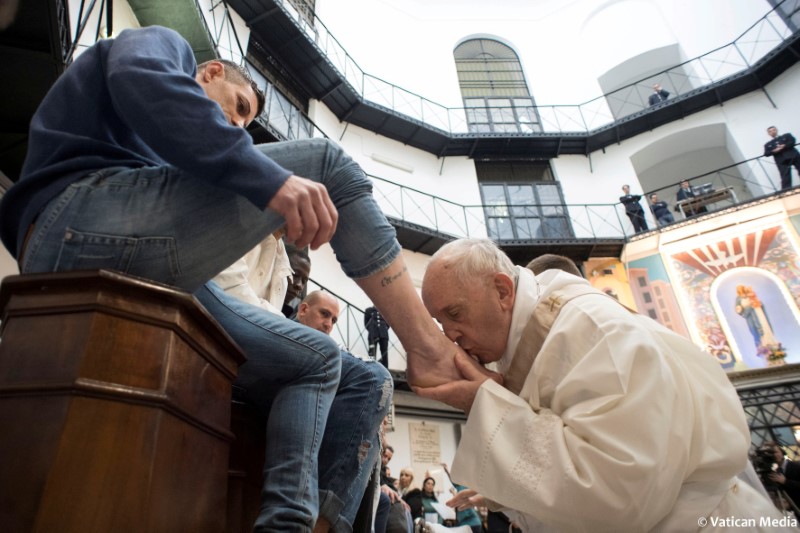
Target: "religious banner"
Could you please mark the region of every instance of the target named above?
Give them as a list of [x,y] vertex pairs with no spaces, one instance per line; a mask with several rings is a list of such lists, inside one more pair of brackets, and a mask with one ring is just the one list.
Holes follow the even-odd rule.
[[700,341],[726,370],[743,370],[800,361],[800,268],[797,251],[789,229],[783,224],[732,233],[721,238],[713,233],[693,240],[690,246],[670,254],[670,265],[681,287]]

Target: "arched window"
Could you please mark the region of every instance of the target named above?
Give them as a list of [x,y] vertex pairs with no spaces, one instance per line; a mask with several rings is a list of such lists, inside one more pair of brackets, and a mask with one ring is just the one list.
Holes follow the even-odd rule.
[[504,132],[523,133],[541,130],[533,99],[530,95],[520,62],[515,52],[508,46],[492,39],[480,38],[464,41],[455,48],[454,53],[460,88],[465,107],[470,132]]

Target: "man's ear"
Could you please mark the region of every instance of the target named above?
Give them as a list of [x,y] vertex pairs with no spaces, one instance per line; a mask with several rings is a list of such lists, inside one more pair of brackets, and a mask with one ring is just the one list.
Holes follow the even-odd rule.
[[306,302],[302,302],[299,307],[297,312],[297,316],[304,316],[308,310],[309,306]]
[[216,61],[209,61],[205,66],[201,74],[203,81],[207,82],[211,81],[216,78],[220,77],[224,79],[225,75],[223,63]]
[[501,306],[505,309],[509,309],[513,308],[515,296],[515,284],[513,279],[509,275],[499,272],[494,275],[494,285],[500,301]]

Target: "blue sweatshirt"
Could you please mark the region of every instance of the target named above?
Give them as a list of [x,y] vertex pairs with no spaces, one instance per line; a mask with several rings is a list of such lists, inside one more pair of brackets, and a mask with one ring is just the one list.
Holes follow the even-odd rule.
[[291,173],[256,150],[246,130],[229,125],[218,104],[207,97],[195,78],[197,67],[191,47],[177,32],[161,27],[153,27],[123,31],[116,39],[100,41],[81,55],[56,82],[43,100],[31,121],[27,156],[18,182],[5,194],[0,205],[0,239],[17,258],[27,229],[47,203],[72,183],[97,170],[113,167],[136,168],[170,165],[206,183],[231,190],[244,197],[263,210]]

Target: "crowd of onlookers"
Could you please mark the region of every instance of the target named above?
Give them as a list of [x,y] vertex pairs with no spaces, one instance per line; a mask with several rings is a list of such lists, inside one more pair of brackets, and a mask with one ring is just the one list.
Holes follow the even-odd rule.
[[[386,442],[384,437],[381,459],[379,503],[375,514],[374,533],[408,533],[444,531],[470,533],[506,533],[517,530],[502,513],[491,512],[485,507],[480,506],[454,510],[447,507],[447,502],[451,497],[467,488],[451,481],[447,464],[442,462],[440,471],[426,470],[421,485],[417,484],[414,470],[409,467],[402,468],[397,477],[392,477],[389,464],[394,454],[394,448]],[[449,491],[437,486],[436,476],[441,472],[445,476],[444,485],[449,485]]]

